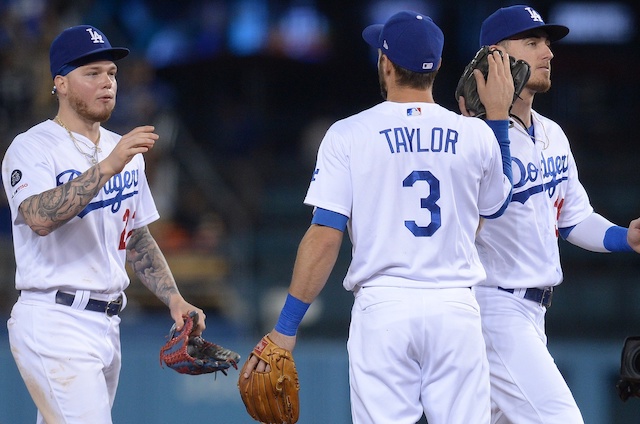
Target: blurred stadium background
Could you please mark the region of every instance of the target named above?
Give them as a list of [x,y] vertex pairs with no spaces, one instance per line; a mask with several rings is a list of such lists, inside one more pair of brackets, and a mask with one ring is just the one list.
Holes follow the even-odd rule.
[[[162,137],[156,148],[146,156],[150,183],[162,217],[151,229],[165,253],[185,297],[205,309],[208,316],[207,338],[239,351],[245,357],[257,340],[274,325],[286,291],[297,246],[309,223],[311,210],[302,203],[315,161],[315,152],[326,128],[334,121],[380,102],[374,53],[360,38],[363,26],[382,21],[399,9],[412,9],[432,16],[445,32],[444,62],[435,86],[436,102],[457,111],[453,93],[458,77],[478,47],[479,23],[496,8],[522,2],[458,0],[321,1],[305,0],[75,0],[0,0],[0,145],[3,152],[16,134],[54,115],[56,110],[48,67],[48,47],[53,37],[65,27],[82,23],[94,24],[106,33],[112,44],[130,47],[133,55],[119,63],[119,90],[116,111],[106,127],[124,134],[137,125],[154,123]],[[547,22],[564,23],[572,29],[569,37],[554,45],[552,92],[537,97],[535,109],[562,124],[571,141],[581,177],[596,210],[621,226],[640,215],[637,126],[640,92],[639,8],[636,1],[565,1],[532,1]],[[585,252],[561,241],[565,280],[558,289],[547,321],[549,344],[583,411],[586,424],[638,423],[640,398],[622,402],[614,392],[624,337],[640,334],[640,258],[632,254],[605,255]],[[235,387],[237,371],[226,377],[187,377],[159,368],[157,352],[171,323],[166,309],[134,278],[128,291],[129,305],[122,314],[123,370],[113,418],[116,423],[171,422],[196,419],[222,423],[250,423]],[[302,384],[301,423],[349,423],[346,344],[352,297],[340,285],[350,257],[348,241],[327,286],[306,317],[296,352]],[[5,324],[0,325],[0,424],[35,422],[35,410],[10,355]],[[5,322],[17,294],[13,286],[14,271],[9,212],[2,192],[0,211],[0,321]]]

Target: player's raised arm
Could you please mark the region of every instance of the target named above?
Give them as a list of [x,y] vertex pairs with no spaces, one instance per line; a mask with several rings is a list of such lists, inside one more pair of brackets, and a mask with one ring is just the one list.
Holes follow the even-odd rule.
[[70,220],[84,209],[113,175],[121,172],[125,165],[138,153],[144,153],[151,149],[158,138],[153,126],[143,126],[134,129],[123,137],[113,151],[102,161],[93,166],[77,177],[57,187],[25,199],[20,205],[19,209],[25,221],[34,232],[41,236],[46,236]]

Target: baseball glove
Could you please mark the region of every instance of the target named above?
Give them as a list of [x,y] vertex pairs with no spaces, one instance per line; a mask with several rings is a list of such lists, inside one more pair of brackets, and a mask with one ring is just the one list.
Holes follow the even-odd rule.
[[[487,59],[488,55],[494,51],[501,51],[494,48],[492,49],[488,46],[483,46],[476,54],[469,64],[465,68],[458,82],[455,92],[456,102],[461,96],[465,98],[465,104],[468,111],[474,116],[482,118],[486,115],[486,110],[479,97],[477,90],[477,83],[473,71],[475,69],[479,69],[483,74],[486,81],[488,73],[488,63]],[[514,95],[512,103],[517,99],[530,76],[530,67],[528,63],[522,60],[517,60],[510,56],[510,61],[511,71],[514,83]]]
[[192,311],[185,317],[185,324],[181,331],[176,331],[175,322],[171,329],[167,341],[160,350],[160,361],[161,365],[165,364],[176,371],[183,374],[198,375],[220,371],[227,376],[227,369],[232,366],[237,370],[237,363],[241,356],[237,353],[205,340],[200,336],[190,336],[198,321],[198,312]]
[[240,373],[238,384],[241,397],[250,416],[257,421],[266,424],[293,424],[297,422],[299,417],[299,383],[297,371],[291,352],[274,344],[266,334],[253,350],[251,354],[266,362],[270,367],[270,372],[260,372],[253,370],[247,379],[243,377],[248,361],[244,365]]
[[617,392],[622,401],[626,401],[631,397],[640,397],[640,336],[632,336],[625,339],[621,356],[620,378],[616,385]]

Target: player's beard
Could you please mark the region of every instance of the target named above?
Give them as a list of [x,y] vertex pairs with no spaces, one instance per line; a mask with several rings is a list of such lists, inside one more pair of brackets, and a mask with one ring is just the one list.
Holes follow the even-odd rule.
[[69,94],[68,99],[71,106],[75,111],[79,115],[83,118],[89,121],[102,123],[107,121],[110,117],[113,111],[113,106],[106,105],[102,110],[96,110],[98,111],[91,110],[88,104],[72,91],[70,91]]
[[383,76],[383,73],[381,65],[381,61],[379,59],[378,64],[378,72],[380,89],[381,95],[384,100],[387,100],[387,96],[388,92],[387,86]]
[[537,93],[545,93],[549,91],[551,87],[551,79],[546,77],[542,78],[530,78],[525,87]]

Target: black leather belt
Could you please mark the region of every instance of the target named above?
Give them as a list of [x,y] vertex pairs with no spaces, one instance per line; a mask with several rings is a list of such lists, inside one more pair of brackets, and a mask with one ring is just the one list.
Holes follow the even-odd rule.
[[[87,310],[106,313],[109,316],[118,315],[122,308],[123,304],[123,297],[121,294],[117,299],[110,301],[106,301],[91,299],[90,298],[85,308]],[[56,303],[68,306],[72,305],[76,295],[58,291],[56,294]]]
[[[551,306],[553,294],[553,287],[547,287],[543,289],[535,288],[527,288],[524,295],[524,299],[530,300],[548,308]],[[507,289],[500,287],[497,288],[510,293],[514,293],[515,289]]]

